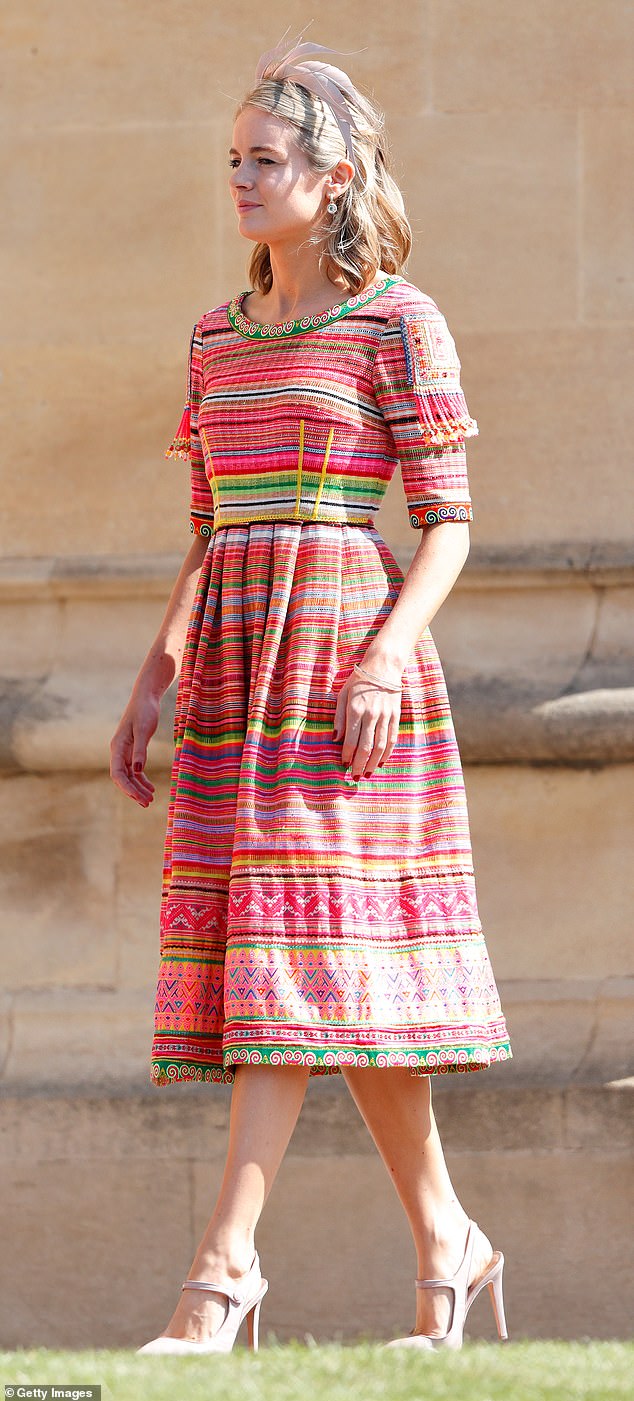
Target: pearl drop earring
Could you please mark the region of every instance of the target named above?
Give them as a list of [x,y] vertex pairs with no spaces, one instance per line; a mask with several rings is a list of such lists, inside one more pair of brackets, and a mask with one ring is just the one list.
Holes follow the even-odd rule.
[[334,195],[332,191],[330,193],[330,198],[329,202],[327,206],[327,211],[331,214],[335,214],[337,211],[337,205],[334,199]]

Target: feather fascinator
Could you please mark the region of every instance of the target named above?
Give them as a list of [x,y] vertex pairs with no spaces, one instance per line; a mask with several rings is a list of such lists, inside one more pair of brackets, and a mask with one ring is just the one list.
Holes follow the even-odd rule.
[[[348,156],[356,171],[356,164],[353,151],[351,128],[358,129],[354,116],[347,102],[354,96],[350,78],[344,71],[315,57],[319,54],[341,52],[321,45],[300,41],[301,33],[289,49],[285,45],[287,30],[281,41],[274,47],[261,55],[256,68],[255,79],[258,83],[267,79],[290,79],[302,85],[330,106],[345,141]],[[350,53],[365,51],[359,50]]]

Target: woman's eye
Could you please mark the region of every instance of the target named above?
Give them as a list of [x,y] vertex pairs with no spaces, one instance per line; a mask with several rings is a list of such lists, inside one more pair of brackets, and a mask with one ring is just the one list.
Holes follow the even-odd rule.
[[[234,168],[239,162],[237,158],[233,158],[229,160],[229,164],[230,168]],[[275,162],[269,158],[258,158],[259,163],[268,163],[273,164]]]

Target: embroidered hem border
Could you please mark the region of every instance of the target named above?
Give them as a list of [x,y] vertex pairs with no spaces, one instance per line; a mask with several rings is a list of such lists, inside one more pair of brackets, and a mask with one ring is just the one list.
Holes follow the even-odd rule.
[[339,1049],[317,1052],[299,1047],[282,1049],[274,1048],[233,1049],[224,1054],[223,1064],[206,1064],[184,1057],[159,1057],[152,1062],[151,1081],[159,1087],[180,1081],[219,1081],[232,1084],[234,1078],[233,1066],[247,1063],[269,1065],[308,1065],[312,1074],[339,1074],[341,1066],[388,1068],[398,1066],[407,1066],[413,1074],[430,1074],[474,1071],[488,1068],[491,1063],[512,1059],[510,1040],[504,1039],[489,1043],[411,1052],[399,1051]]

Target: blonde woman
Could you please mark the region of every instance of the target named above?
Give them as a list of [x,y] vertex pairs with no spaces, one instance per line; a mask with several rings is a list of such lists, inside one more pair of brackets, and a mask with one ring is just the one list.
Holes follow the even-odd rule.
[[[431,1105],[432,1074],[475,1071],[512,1054],[477,911],[465,792],[444,678],[428,625],[464,566],[471,518],[464,440],[477,432],[460,384],[460,365],[446,320],[432,298],[404,277],[412,234],[390,166],[381,113],[342,70],[323,62],[324,47],[298,42],[262,55],[254,83],[237,110],[228,152],[228,185],[239,233],[253,244],[249,288],[199,317],[190,338],[185,409],[167,453],[190,459],[193,542],[112,743],[112,778],[142,808],[154,798],[145,762],[164,692],[178,675],[174,760],[167,832],[152,1075],[157,1086],[196,1081],[232,1083],[229,1146],[221,1189],[166,1331],[139,1351],[191,1353],[229,1351],[244,1318],[256,1348],[260,1307],[267,1288],[255,1246],[255,1229],[300,1113],[309,1074],[341,1074],[389,1171],[411,1227],[417,1259],[415,1328],[391,1343],[428,1348],[460,1345],[466,1312],[479,1290],[488,1284],[503,1337],[502,1256],[457,1200],[448,1172]],[[405,577],[374,524],[376,510],[397,465],[418,547]]]

